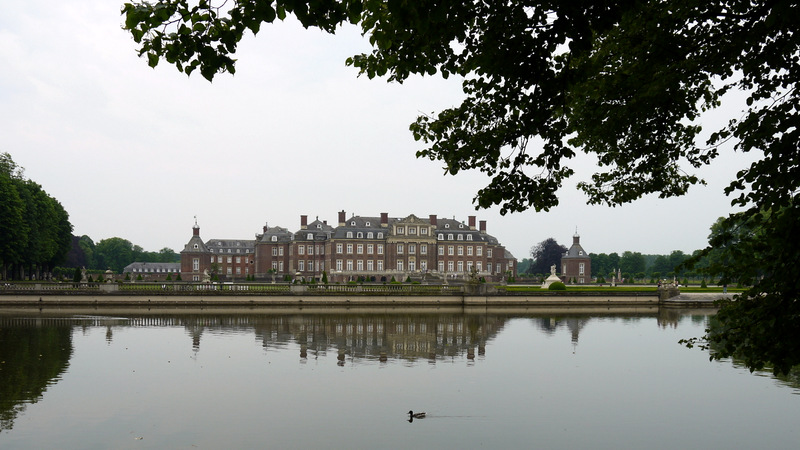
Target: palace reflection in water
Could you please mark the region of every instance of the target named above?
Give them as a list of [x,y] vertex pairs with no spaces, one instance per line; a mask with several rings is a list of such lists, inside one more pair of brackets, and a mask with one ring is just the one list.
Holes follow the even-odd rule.
[[[793,402],[781,397],[780,387],[798,390],[797,375],[776,379],[780,385],[767,397],[757,379],[772,378],[767,372],[753,377],[737,363],[709,363],[705,354],[680,348],[677,339],[703,330],[711,310],[681,311],[652,308],[588,312],[584,309],[436,310],[406,308],[350,311],[343,309],[137,309],[31,310],[0,313],[0,446],[6,448],[54,447],[130,448],[135,437],[143,436],[149,446],[168,448],[196,445],[224,446],[228,428],[236,427],[238,447],[254,447],[267,436],[276,447],[326,447],[325,437],[349,429],[341,443],[358,447],[379,447],[400,441],[439,447],[454,443],[464,448],[491,443],[516,448],[535,435],[554,447],[585,447],[600,430],[614,430],[606,444],[628,442],[632,430],[641,430],[641,443],[659,429],[653,423],[668,423],[675,428],[693,424],[680,403],[671,411],[674,396],[661,393],[689,390],[692,408],[703,408],[702,414],[727,414],[757,399],[745,394],[718,410],[712,408],[724,398],[719,392],[756,392],[771,409],[780,401],[783,414],[769,420],[776,424],[793,413]],[[430,417],[413,425],[420,435],[411,438],[399,425],[406,425],[408,409],[427,408]],[[689,434],[675,433],[675,446],[697,441],[713,447],[705,434]],[[779,446],[795,437],[791,430],[773,443]],[[641,417],[642,421],[617,429],[618,425]],[[661,421],[646,420],[656,408]],[[558,431],[577,424],[569,435]],[[734,413],[724,421],[740,420]],[[748,437],[741,432],[732,442]],[[746,431],[747,421],[736,426]],[[763,432],[763,424],[750,432]]]

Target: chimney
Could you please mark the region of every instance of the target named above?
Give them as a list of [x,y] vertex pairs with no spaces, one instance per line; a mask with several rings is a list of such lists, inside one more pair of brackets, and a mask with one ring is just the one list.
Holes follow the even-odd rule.
[[575,234],[573,237],[573,245],[579,245],[580,238],[579,235]]
[[381,227],[385,228],[388,227],[388,213],[383,212],[380,217],[381,223]]
[[468,216],[468,223],[470,230],[475,230],[476,228],[476,216]]
[[301,215],[300,217],[300,221],[301,229],[307,229],[307,215]]
[[482,220],[480,221],[479,222],[479,229],[482,234],[485,234],[486,232],[486,220]]
[[265,234],[268,230],[268,226],[266,223],[263,227],[263,231]]
[[198,225],[196,223],[194,227],[193,225],[193,236],[199,236],[199,233],[200,229]]
[[338,218],[339,226],[341,227],[345,225],[346,217],[346,212],[343,210],[338,213]]
[[435,228],[437,225],[437,215],[429,215],[429,218],[430,224],[434,226]]

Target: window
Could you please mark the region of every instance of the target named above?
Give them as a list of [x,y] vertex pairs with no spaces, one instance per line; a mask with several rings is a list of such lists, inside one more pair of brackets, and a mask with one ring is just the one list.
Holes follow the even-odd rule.
[[458,256],[463,256],[464,252],[464,247],[461,245],[460,244],[457,248],[457,252]]
[[450,228],[450,224],[445,224],[445,228],[448,229]]
[[227,267],[227,275],[232,275],[232,267]]
[[282,272],[283,272],[284,268],[284,263],[283,261],[279,261],[279,271]]
[[236,267],[236,273],[237,275],[241,275],[241,267]]
[[348,271],[352,271],[353,269],[353,261],[351,260],[347,260],[346,263],[346,270]]
[[357,238],[362,239],[363,237],[363,232],[357,232]]
[[409,244],[409,254],[415,254],[416,252],[416,245],[414,244]]
[[236,263],[239,264],[241,263],[241,258],[242,257],[238,256],[236,258]]
[[410,260],[408,264],[408,270],[410,271],[414,271],[416,270],[415,266],[415,262],[416,261]]
[[356,222],[355,221],[351,221],[350,224],[352,226],[356,226]]
[[272,270],[277,271],[278,266],[277,261],[272,261]]
[[476,249],[476,255],[478,256],[482,256],[483,252],[483,248],[481,246],[477,246]]
[[313,233],[308,233],[307,236],[307,240],[313,240],[314,238]]
[[438,236],[438,240],[444,240],[444,235],[443,233],[439,233]]
[[200,259],[198,258],[193,258],[192,265],[193,271],[199,271]]
[[448,261],[447,265],[448,269],[448,270],[446,271],[451,272],[454,270],[454,262],[452,261]]
[[299,261],[298,262],[298,271],[303,272],[301,271],[305,271],[305,261],[301,260]]
[[404,234],[405,232],[404,227],[397,227],[397,234]]
[[428,228],[426,227],[422,227],[420,230],[420,234],[423,235],[428,235]]
[[366,221],[365,224],[366,227],[370,227],[371,225],[372,224],[368,221]]
[[368,260],[367,263],[367,271],[373,271],[374,269],[374,261],[372,260]]
[[383,250],[383,244],[378,244],[377,247],[377,254],[382,255],[384,253]]
[[284,249],[285,248],[281,247],[279,249],[279,256],[283,256],[284,254]]
[[457,240],[459,240],[459,241],[464,239],[464,235],[462,234],[458,234],[457,236]]
[[452,233],[448,233],[447,238],[447,240],[453,240],[453,235]]
[[417,233],[417,227],[409,227],[409,234],[412,235],[416,235]]
[[357,270],[359,271],[363,271],[364,269],[363,260],[357,260]]
[[347,254],[352,254],[353,252],[353,244],[347,244]]
[[373,232],[368,232],[367,234],[367,238],[369,239],[373,239],[374,235]]
[[367,254],[371,255],[372,254],[374,253],[374,244],[367,244]]
[[397,244],[397,253],[399,254],[403,254],[404,252],[404,245],[402,244]]
[[467,272],[472,272],[473,264],[473,262],[472,261],[468,261],[467,264]]
[[349,230],[346,234],[347,239],[348,238],[352,238],[353,237],[353,233],[350,231]]
[[470,234],[468,234],[466,238],[468,241],[472,241],[473,240],[473,236]]
[[479,272],[483,271],[482,270],[482,263],[481,261],[477,261],[476,264],[476,270]]
[[357,254],[363,254],[364,247],[363,244],[357,244]]
[[492,248],[488,248],[487,251],[487,257],[490,258],[492,257]]
[[[212,254],[211,259],[211,260],[212,265],[215,261],[215,258]],[[138,269],[134,269],[134,272],[138,271],[136,270]]]
[[338,271],[342,271],[342,261],[343,260],[339,259],[337,260],[336,261],[336,270]]
[[438,255],[443,256],[444,254],[444,246],[439,246],[438,249]]
[[303,245],[299,245],[301,246],[298,246],[298,250],[297,254],[300,255],[304,255],[305,253],[305,247]]
[[307,266],[308,271],[313,271],[314,269],[313,262],[312,260],[308,260],[307,263],[306,268]]
[[341,254],[343,251],[343,244],[336,244],[336,252],[337,254]]
[[427,270],[427,261],[423,260],[421,260],[420,263],[420,270],[424,271]]
[[198,244],[194,244],[193,248],[196,249],[200,248],[199,247],[199,246]]
[[307,248],[307,254],[309,255],[313,255],[313,247],[312,245],[308,245]]
[[228,256],[227,259],[227,263],[230,264],[232,263],[232,256]]
[[399,271],[403,271],[404,269],[403,270],[404,265],[404,261],[402,260],[397,260],[397,270]]
[[384,235],[383,236],[383,232],[379,232],[377,235],[377,239],[383,239]]
[[460,225],[459,223],[459,227],[461,230],[464,226],[464,225],[462,222]]
[[456,270],[459,272],[463,272],[464,266],[463,261],[458,261],[457,264],[458,269]]
[[427,245],[425,244],[420,244],[420,254],[425,255],[427,254]]
[[278,252],[278,248],[273,246],[272,249],[272,256],[277,256]]
[[579,263],[579,275],[584,275],[585,269],[585,263]]
[[379,271],[384,271],[383,260],[378,260],[376,263],[378,272]]
[[467,256],[472,256],[473,254],[473,247],[471,246],[467,246]]
[[579,255],[583,256],[581,255],[583,255],[583,251],[579,251]]
[[440,272],[444,272],[444,263],[443,261],[439,261],[438,264],[438,271]]

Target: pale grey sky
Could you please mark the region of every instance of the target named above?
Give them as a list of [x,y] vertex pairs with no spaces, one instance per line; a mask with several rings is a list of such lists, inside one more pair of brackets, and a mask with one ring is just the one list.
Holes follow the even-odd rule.
[[477,172],[445,177],[440,163],[414,157],[420,147],[407,128],[419,113],[431,113],[459,103],[462,96],[458,79],[414,78],[401,85],[357,76],[357,71],[344,65],[345,58],[370,48],[354,26],[334,36],[303,28],[293,21],[263,27],[257,37],[248,36],[240,45],[236,75],[221,74],[210,84],[197,74],[189,78],[164,62],[154,70],[135,54],[135,43],[121,27],[120,0],[7,1],[0,16],[0,152],[6,152],[67,209],[76,235],[86,234],[96,241],[118,235],[152,252],[167,246],[179,252],[188,240],[196,215],[204,238],[251,239],[267,223],[298,230],[300,214],[336,222],[338,210],[369,217],[386,211],[392,217],[437,215],[465,220],[473,214],[519,259],[527,257],[531,246],[551,236],[568,247],[576,228],[586,251],[664,253],[677,249],[687,252],[704,247],[711,223],[731,211],[730,201],[721,190],[753,157],[727,151],[713,165],[698,172],[709,184],[692,189],[685,198],[661,200],[652,196],[618,208],[589,206],[575,185],[594,171],[593,161],[585,155],[574,160],[575,175],[561,191],[561,205],[548,213],[527,212],[501,216],[498,208],[475,211],[471,199],[489,180]]

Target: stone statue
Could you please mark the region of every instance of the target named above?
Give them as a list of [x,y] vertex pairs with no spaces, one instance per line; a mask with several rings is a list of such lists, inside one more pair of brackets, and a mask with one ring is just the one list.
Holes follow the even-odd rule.
[[557,265],[553,264],[550,269],[551,275],[556,275],[556,266]]
[[204,269],[203,276],[203,282],[206,283],[210,282],[211,278],[209,274],[208,269]]
[[84,283],[88,282],[88,279],[85,266],[84,268],[83,266],[81,269],[81,282]]

